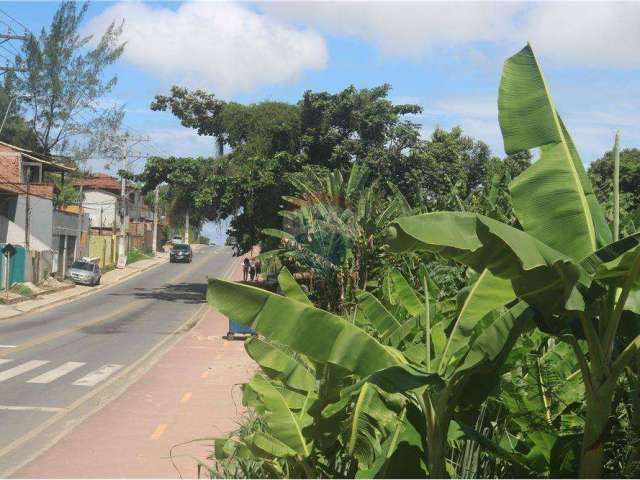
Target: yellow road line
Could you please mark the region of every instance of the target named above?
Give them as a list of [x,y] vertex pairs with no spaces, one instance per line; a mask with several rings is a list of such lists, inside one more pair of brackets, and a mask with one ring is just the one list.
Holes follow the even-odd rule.
[[192,392],[186,392],[182,397],[180,401],[181,404],[185,404],[186,403],[190,400],[192,396]]
[[165,431],[167,428],[167,424],[162,423],[157,426],[157,427],[151,435],[150,434],[149,440],[150,440],[154,441],[159,439]]

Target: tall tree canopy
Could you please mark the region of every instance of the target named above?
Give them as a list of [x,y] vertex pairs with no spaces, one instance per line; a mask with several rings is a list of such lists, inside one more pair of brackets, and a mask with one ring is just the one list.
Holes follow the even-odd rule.
[[[491,158],[489,146],[463,135],[458,127],[449,132],[438,128],[427,141],[420,137],[420,125],[411,117],[422,112],[419,105],[394,104],[389,98],[390,86],[386,84],[368,89],[358,89],[351,86],[337,93],[307,91],[298,103],[264,102],[247,105],[219,100],[212,94],[199,90],[192,91],[179,87],[173,87],[169,96],[156,95],[151,107],[156,110],[169,110],[178,117],[184,126],[195,129],[201,135],[214,137],[218,149],[227,153],[215,159],[201,160],[201,175],[192,199],[196,208],[213,221],[232,217],[230,232],[240,251],[264,239],[262,229],[280,226],[279,211],[284,208],[283,196],[297,195],[292,178],[311,172],[339,170],[346,174],[356,162],[366,164],[372,178],[381,180],[381,187],[387,188],[386,180],[396,183],[409,200],[416,203],[425,199],[434,206],[442,206],[443,196],[451,197],[453,179],[458,182],[459,195],[466,197],[481,186],[487,174],[486,165]],[[140,179],[153,183],[153,175],[150,169]]]
[[27,69],[25,75],[16,77],[15,90],[17,94],[27,98],[24,102],[27,117],[38,142],[38,149],[44,153],[66,153],[75,147],[79,157],[83,154],[72,141],[76,135],[90,135],[104,128],[113,127],[113,119],[122,115],[118,107],[98,113],[94,102],[110,92],[117,80],[116,76],[105,79],[101,78],[106,68],[117,60],[123,52],[124,45],[118,41],[123,27],[112,23],[93,48],[88,48],[93,36],[82,36],[78,31],[88,9],[88,3],[81,4],[68,0],[60,5],[53,18],[49,31],[43,28],[38,36],[30,35],[23,45],[21,54],[15,57],[17,66]]
[[[640,149],[634,148],[624,149],[620,151],[620,182],[621,204],[623,211],[630,211],[640,208]],[[591,163],[589,170],[589,174],[592,180],[596,194],[602,203],[609,206],[611,205],[611,197],[613,190],[613,151],[608,151],[599,159]]]

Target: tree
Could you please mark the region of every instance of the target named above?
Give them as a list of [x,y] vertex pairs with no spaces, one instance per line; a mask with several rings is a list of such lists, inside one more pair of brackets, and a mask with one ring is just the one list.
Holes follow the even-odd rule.
[[71,146],[75,135],[89,135],[111,123],[111,118],[121,115],[118,106],[98,114],[94,102],[110,92],[117,80],[116,76],[103,80],[102,75],[107,67],[115,62],[123,52],[124,44],[118,42],[123,26],[112,23],[93,49],[87,47],[93,36],[80,36],[79,28],[88,8],[88,3],[81,4],[71,1],[65,1],[58,7],[48,31],[43,28],[38,36],[30,35],[23,45],[22,53],[16,57],[16,65],[27,70],[24,77],[16,77],[15,91],[29,99],[26,104],[28,120],[38,142],[38,150],[46,154],[66,152]]
[[0,141],[1,141],[32,150],[36,149],[38,145],[35,134],[24,118],[20,104],[22,100],[16,92],[13,86],[14,75],[9,71],[5,77],[4,85],[0,90],[0,123],[6,114],[6,120],[0,134]]
[[[620,179],[621,209],[628,212],[640,208],[640,149],[634,148],[620,150]],[[608,151],[600,158],[592,163],[589,168],[589,174],[593,183],[596,194],[601,202],[610,207],[613,188],[613,151]]]

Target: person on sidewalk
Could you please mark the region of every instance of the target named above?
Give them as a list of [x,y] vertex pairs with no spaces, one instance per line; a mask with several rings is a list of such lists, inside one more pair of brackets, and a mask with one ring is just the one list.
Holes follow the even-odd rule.
[[256,274],[256,267],[255,263],[252,258],[251,262],[250,260],[249,270],[250,280],[253,282],[255,278]]
[[243,281],[247,281],[249,273],[250,267],[250,261],[246,256],[243,261],[242,269],[243,277]]

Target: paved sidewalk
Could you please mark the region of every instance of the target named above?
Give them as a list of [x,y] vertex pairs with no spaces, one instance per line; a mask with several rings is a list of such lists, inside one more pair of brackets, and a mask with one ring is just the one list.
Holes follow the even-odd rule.
[[[248,380],[256,367],[244,351],[243,341],[228,341],[222,338],[228,330],[227,319],[204,304],[204,317],[189,333],[184,336],[148,371],[122,394],[80,425],[29,465],[12,476],[28,478],[139,478],[143,477],[166,478],[193,478],[197,476],[196,458],[204,461],[212,450],[211,441],[200,441],[173,448],[173,465],[169,455],[172,447],[195,439],[215,437],[235,429],[243,413],[240,385]],[[241,279],[240,258],[236,261],[232,279]]]
[[[87,295],[125,280],[132,276],[166,262],[170,259],[168,252],[164,253],[159,252],[156,257],[139,261],[128,265],[123,269],[115,269],[103,274],[100,286],[91,286],[75,285],[74,287],[38,296],[37,298],[20,302],[15,304],[0,305],[0,320],[7,319],[30,312],[43,309]],[[193,245],[194,251],[198,251],[203,245]]]

